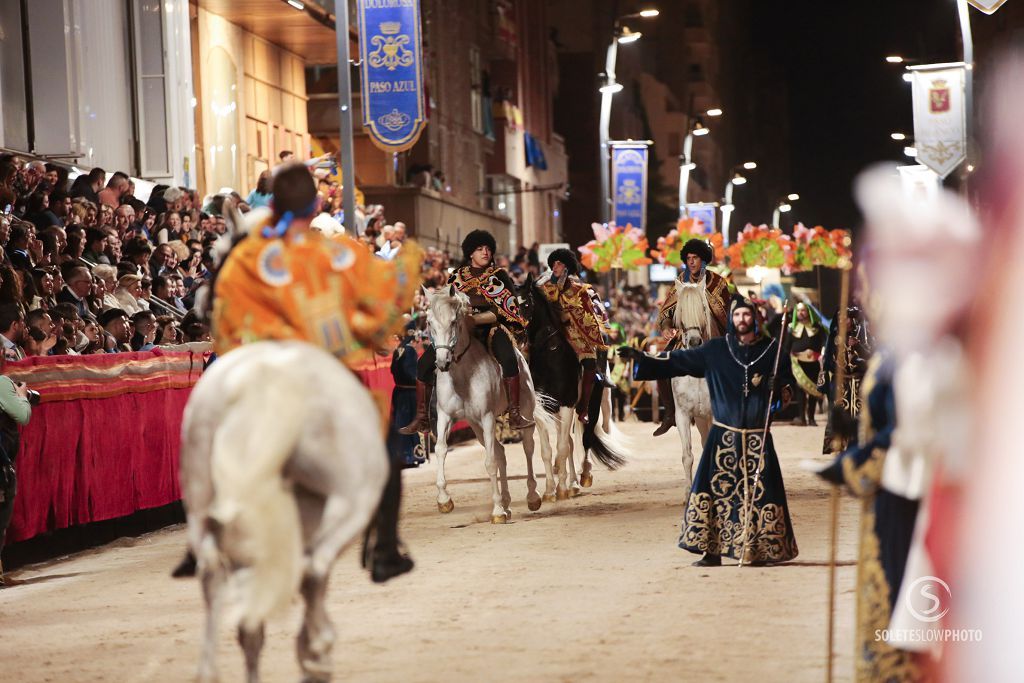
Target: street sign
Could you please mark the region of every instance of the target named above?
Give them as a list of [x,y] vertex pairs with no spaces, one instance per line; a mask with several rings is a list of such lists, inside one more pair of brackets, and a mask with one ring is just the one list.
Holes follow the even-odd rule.
[[918,162],[932,169],[940,178],[944,178],[966,158],[965,68],[963,64],[944,64],[940,65],[924,65],[911,68],[915,143]]
[[716,230],[716,219],[717,213],[715,203],[692,203],[687,205],[687,211],[690,217],[699,220],[702,224],[701,229],[704,234],[713,234]]
[[363,126],[374,144],[385,152],[398,152],[412,148],[426,124],[423,87],[420,12],[420,0],[404,0],[400,3],[380,0],[358,0],[358,20],[362,83]]
[[997,11],[1007,0],[968,0],[968,4],[985,13],[990,15]]
[[646,143],[614,143],[612,150],[612,161],[613,221],[618,226],[630,225],[645,232],[647,189],[648,148]]

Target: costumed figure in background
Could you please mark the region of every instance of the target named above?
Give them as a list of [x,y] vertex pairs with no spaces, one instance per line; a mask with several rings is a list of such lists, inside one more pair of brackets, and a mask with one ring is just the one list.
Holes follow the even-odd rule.
[[558,307],[564,336],[576,354],[582,368],[581,390],[575,410],[581,422],[587,422],[590,398],[597,373],[605,369],[608,346],[606,336],[609,332],[607,315],[593,288],[578,279],[579,265],[572,252],[561,247],[549,254],[548,263],[551,271],[536,282],[546,298]]
[[[526,323],[521,314],[511,278],[505,269],[494,266],[496,242],[492,234],[483,230],[474,230],[467,235],[462,244],[464,264],[450,276],[447,283],[469,297],[473,310],[474,333],[496,359],[501,368],[508,409],[509,428],[517,431],[532,426],[533,422],[520,413],[520,378],[515,339],[523,334]],[[403,434],[430,433],[432,426],[429,418],[431,397],[435,383],[436,359],[434,345],[426,346],[418,362],[416,388],[417,410],[414,419],[399,431]]]
[[858,567],[855,677],[856,681],[914,681],[927,679],[926,649],[935,641],[927,632],[940,628],[938,608],[947,607],[937,575],[924,543],[930,517],[933,471],[952,471],[950,463],[971,452],[970,415],[963,398],[970,395],[970,379],[957,331],[963,312],[971,302],[978,280],[973,276],[980,239],[980,228],[963,198],[941,188],[923,197],[906,192],[894,168],[884,167],[864,173],[856,182],[856,196],[869,228],[868,275],[871,292],[864,297],[881,349],[870,359],[861,389],[862,404],[857,439],[819,475],[835,484],[844,484],[862,500],[861,535]]
[[814,309],[801,302],[796,305],[790,327],[790,345],[789,350],[792,373],[800,389],[800,402],[797,423],[801,425],[817,426],[815,415],[819,399],[823,396],[817,387],[821,366],[821,354],[825,339],[825,333]]
[[818,390],[829,399],[830,405],[823,443],[823,454],[829,454],[845,450],[849,444],[848,432],[856,425],[861,409],[861,389],[869,360],[874,348],[874,341],[870,333],[869,323],[858,304],[854,302],[847,309],[848,331],[845,350],[846,366],[843,376],[844,384],[838,395],[834,385],[839,354],[837,342],[839,312],[834,316],[831,323],[822,361],[822,369],[818,383]]
[[[409,242],[392,262],[378,259],[358,242],[342,234],[328,238],[309,226],[320,209],[313,179],[303,164],[293,164],[274,173],[272,211],[231,249],[216,276],[211,324],[215,352],[220,356],[245,343],[266,340],[301,340],[325,349],[350,367],[388,345],[391,336],[401,328],[404,312],[410,308],[419,284],[421,251]],[[373,580],[384,581],[412,569],[413,562],[399,551],[397,525],[401,491],[400,468],[394,465],[380,505],[372,563]],[[175,574],[188,575],[187,561]]]
[[782,475],[770,431],[766,430],[772,396],[781,396],[784,404],[792,394],[792,379],[789,363],[779,363],[779,342],[764,335],[757,318],[754,303],[737,295],[730,304],[730,331],[693,349],[683,349],[657,354],[642,354],[623,346],[620,355],[634,359],[634,377],[641,380],[664,379],[685,375],[708,378],[714,420],[688,498],[679,546],[687,551],[704,554],[695,566],[720,566],[722,555],[755,565],[785,562],[797,557],[798,549],[790,519]]
[[[679,349],[683,341],[684,320],[687,316],[677,308],[681,293],[685,288],[697,288],[702,292],[705,311],[702,317],[710,321],[709,338],[721,337],[727,331],[730,293],[728,284],[724,278],[708,268],[714,257],[714,251],[709,242],[694,238],[685,243],[681,251],[685,266],[676,281],[673,291],[667,296],[658,313],[657,324],[663,339],[668,342],[667,350]],[[669,378],[658,380],[658,392],[664,406],[664,417],[661,424],[654,432],[654,436],[665,434],[675,425],[675,409],[673,392]]]
[[392,409],[387,444],[389,455],[402,467],[416,467],[425,462],[426,457],[424,444],[419,434],[406,435],[399,432],[399,428],[407,424],[415,416],[416,404],[415,384],[417,373],[418,355],[423,346],[415,321],[411,321],[406,324],[404,336],[393,353],[390,369],[395,385],[392,393],[391,402]]

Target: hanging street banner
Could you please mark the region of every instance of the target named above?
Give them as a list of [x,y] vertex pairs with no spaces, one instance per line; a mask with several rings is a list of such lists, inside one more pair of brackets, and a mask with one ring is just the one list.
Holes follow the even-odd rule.
[[716,230],[716,218],[717,212],[715,203],[691,203],[687,205],[687,210],[689,217],[699,220],[702,224],[701,230],[705,234],[713,234]]
[[917,161],[933,170],[940,178],[944,178],[966,158],[966,136],[964,66],[960,65],[940,65],[911,67],[912,83],[915,147],[917,151]]
[[612,189],[614,198],[612,219],[616,226],[624,227],[628,224],[645,232],[646,216],[648,149],[646,144],[612,142]]
[[1007,0],[968,0],[968,3],[984,13],[990,15],[997,11]]
[[374,144],[385,152],[399,152],[414,146],[426,123],[423,86],[422,40],[421,36],[419,0],[358,0],[358,24],[362,81],[361,90],[363,125]]

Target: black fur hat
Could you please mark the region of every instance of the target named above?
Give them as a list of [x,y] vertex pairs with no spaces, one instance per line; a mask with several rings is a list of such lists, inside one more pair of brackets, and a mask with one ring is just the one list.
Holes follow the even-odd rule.
[[468,263],[471,255],[476,249],[482,246],[489,246],[493,258],[496,251],[496,242],[494,237],[488,232],[484,230],[472,230],[464,239],[462,243],[462,249],[464,260]]
[[575,256],[571,250],[564,248],[559,248],[550,253],[547,260],[548,266],[553,268],[554,262],[561,262],[566,268],[570,275],[579,275],[579,264]]
[[694,238],[686,242],[680,252],[681,258],[685,261],[687,254],[693,254],[701,258],[705,265],[712,264],[714,257],[714,253],[710,244],[705,240]]

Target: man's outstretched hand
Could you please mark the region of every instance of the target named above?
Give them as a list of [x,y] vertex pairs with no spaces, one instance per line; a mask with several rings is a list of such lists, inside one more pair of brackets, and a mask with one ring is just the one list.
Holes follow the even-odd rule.
[[617,351],[619,358],[626,362],[637,359],[642,355],[640,351],[628,346],[620,346]]

